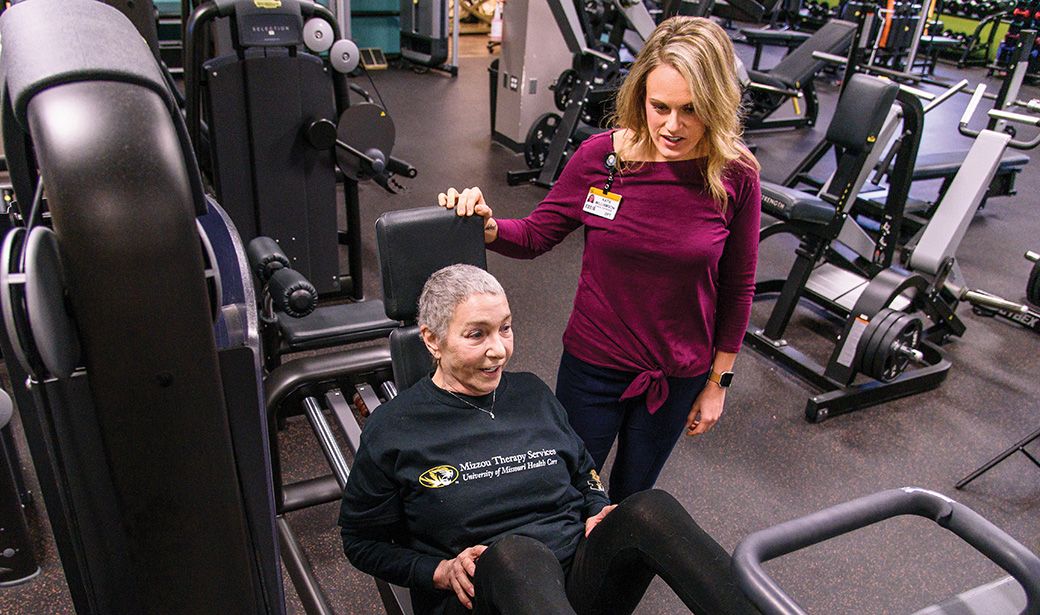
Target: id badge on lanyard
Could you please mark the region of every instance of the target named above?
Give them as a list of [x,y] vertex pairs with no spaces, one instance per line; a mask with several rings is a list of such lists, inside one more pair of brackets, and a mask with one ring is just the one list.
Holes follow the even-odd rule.
[[622,197],[610,191],[615,176],[617,156],[612,151],[604,161],[608,171],[608,176],[603,188],[590,187],[584,204],[583,211],[590,214],[610,220],[614,219],[620,206]]

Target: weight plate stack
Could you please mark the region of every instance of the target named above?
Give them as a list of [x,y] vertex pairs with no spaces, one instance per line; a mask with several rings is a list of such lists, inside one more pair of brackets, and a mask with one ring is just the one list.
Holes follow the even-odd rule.
[[920,319],[900,311],[884,308],[876,314],[867,327],[857,349],[859,371],[876,380],[883,382],[890,382],[899,376],[907,367],[911,359],[910,355],[904,349],[916,349],[919,343],[923,325]]

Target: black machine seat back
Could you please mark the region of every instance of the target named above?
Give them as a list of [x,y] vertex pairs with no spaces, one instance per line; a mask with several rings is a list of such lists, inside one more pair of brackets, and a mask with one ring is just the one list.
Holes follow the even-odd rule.
[[792,88],[798,88],[807,83],[826,63],[812,56],[817,51],[833,54],[843,54],[852,42],[857,27],[855,23],[835,19],[831,19],[805,42],[780,61],[768,74],[772,78],[781,82]]
[[486,269],[486,253],[484,245],[482,220],[478,217],[463,218],[438,206],[383,213],[376,223],[377,241],[381,264],[385,308],[388,318],[414,323],[410,326],[394,330],[390,336],[394,378],[399,389],[404,389],[428,374],[431,368],[430,356],[420,338],[418,326],[414,324],[417,314],[419,296],[426,281],[432,273],[448,265],[463,263]]
[[808,223],[822,227],[833,221],[838,210],[844,210],[855,196],[858,181],[899,91],[898,85],[862,74],[854,74],[843,91],[825,137],[825,142],[835,147],[839,154],[838,164],[833,176],[818,196],[797,189],[762,181],[763,212],[786,221]]
[[852,192],[866,162],[867,155],[873,148],[899,92],[897,84],[861,74],[855,74],[850,79],[842,93],[825,137],[840,154],[839,161],[835,174],[820,197],[842,208],[855,196]]

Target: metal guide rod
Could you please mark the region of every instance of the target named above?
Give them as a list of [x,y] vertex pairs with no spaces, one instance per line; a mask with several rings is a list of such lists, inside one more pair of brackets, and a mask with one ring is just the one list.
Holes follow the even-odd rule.
[[336,442],[330,426],[324,416],[319,402],[314,397],[308,397],[304,399],[305,412],[340,487],[345,488],[349,474],[349,468]]

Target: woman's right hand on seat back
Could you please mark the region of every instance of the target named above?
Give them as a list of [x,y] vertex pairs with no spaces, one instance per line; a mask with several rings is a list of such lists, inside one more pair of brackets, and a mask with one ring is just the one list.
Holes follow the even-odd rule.
[[490,243],[497,239],[498,233],[498,226],[492,215],[492,210],[487,204],[481,191],[478,187],[465,188],[461,193],[452,187],[445,192],[438,194],[438,204],[448,209],[455,209],[457,216],[468,216],[477,215],[482,217],[484,221],[484,233],[485,243]]

